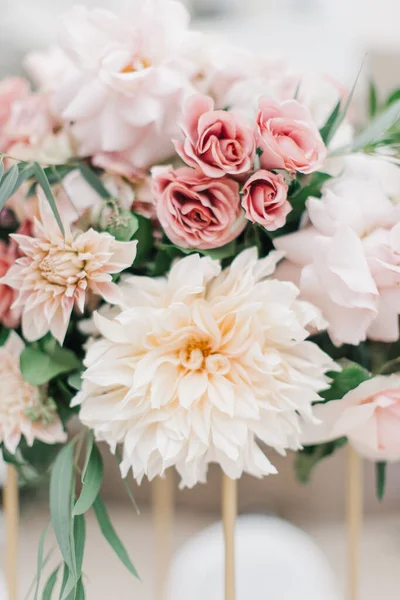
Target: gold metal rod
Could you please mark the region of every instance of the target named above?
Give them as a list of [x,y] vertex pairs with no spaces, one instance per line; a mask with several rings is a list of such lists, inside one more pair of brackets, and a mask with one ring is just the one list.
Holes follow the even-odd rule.
[[163,600],[169,573],[173,548],[174,499],[174,481],[173,472],[168,472],[164,478],[158,477],[152,482],[152,493],[154,532],[156,557],[155,562],[157,571],[156,574],[156,600]]
[[225,543],[225,600],[236,600],[236,590],[235,585],[236,581],[235,570],[235,532],[237,513],[237,481],[230,478],[223,473],[222,486],[222,515]]
[[362,460],[355,450],[350,446],[348,447],[347,468],[347,513],[348,565],[348,600],[359,600],[360,566],[360,542],[362,526],[363,498],[363,480],[362,473],[363,467]]
[[12,465],[8,465],[7,474],[7,479],[4,490],[4,505],[6,529],[6,544],[5,548],[6,554],[6,576],[8,591],[8,600],[17,600],[17,585],[18,553],[19,506],[18,474],[16,468]]

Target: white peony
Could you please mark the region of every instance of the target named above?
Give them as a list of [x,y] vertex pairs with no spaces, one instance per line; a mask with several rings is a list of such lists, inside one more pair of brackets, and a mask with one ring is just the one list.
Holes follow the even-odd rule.
[[333,361],[312,342],[306,341],[308,325],[321,326],[320,314],[312,305],[297,300],[298,290],[293,284],[269,279],[280,256],[277,252],[259,261],[255,247],[241,253],[228,268],[222,271],[218,262],[198,255],[191,255],[177,262],[167,278],[130,277],[131,305],[111,320],[96,314],[96,324],[103,337],[90,345],[86,358],[82,389],[73,402],[81,405],[80,417],[83,423],[94,430],[97,439],[107,441],[113,450],[118,443],[123,443],[122,473],[125,477],[131,467],[138,482],[146,475],[150,480],[175,465],[186,487],[205,480],[208,463],[216,461],[231,478],[239,478],[244,471],[259,477],[277,472],[257,444],[258,439],[281,453],[299,447],[300,415],[307,420],[313,420],[311,404],[319,399],[318,392],[328,386],[329,380],[325,373],[335,367]]

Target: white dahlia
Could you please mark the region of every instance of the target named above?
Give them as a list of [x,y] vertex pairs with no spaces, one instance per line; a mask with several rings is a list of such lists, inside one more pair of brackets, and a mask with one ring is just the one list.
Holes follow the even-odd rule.
[[259,476],[275,473],[275,469],[256,443],[258,439],[283,454],[287,448],[298,449],[301,418],[312,419],[311,404],[319,399],[318,392],[327,387],[329,380],[325,373],[335,367],[331,359],[307,338],[307,325],[321,325],[319,313],[312,305],[297,300],[298,290],[294,285],[267,278],[274,270],[278,252],[258,261],[256,248],[241,252],[229,268],[222,271],[219,262],[194,254],[177,262],[167,278],[130,277],[131,305],[111,320],[96,314],[96,323],[103,337],[91,344],[86,357],[82,388],[73,404],[81,404],[80,419],[94,431],[97,439],[107,441],[113,450],[118,443],[123,443],[122,474],[126,475],[131,467],[138,482],[145,475],[150,479],[163,473],[166,468],[175,465],[182,478],[182,485],[192,486],[205,479],[208,463],[216,461],[231,478],[239,478],[244,471]]

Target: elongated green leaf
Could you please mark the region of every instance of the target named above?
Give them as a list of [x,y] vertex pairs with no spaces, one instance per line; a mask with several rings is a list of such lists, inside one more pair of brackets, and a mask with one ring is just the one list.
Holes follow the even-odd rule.
[[110,199],[113,197],[110,193],[105,187],[101,180],[96,174],[92,168],[82,162],[79,166],[79,170],[86,181],[103,199]]
[[72,534],[71,500],[74,489],[74,467],[73,462],[74,448],[72,443],[68,443],[59,453],[54,463],[51,474],[50,485],[50,510],[52,526],[62,555],[66,564],[72,573],[75,574],[75,562],[73,557]]
[[3,157],[1,157],[0,160],[0,184],[3,177],[5,169],[3,159]]
[[37,180],[43,191],[53,213],[61,232],[63,236],[65,236],[65,232],[64,228],[57,206],[55,199],[48,180],[46,174],[43,169],[38,163],[34,163],[34,173]]
[[49,354],[31,346],[27,346],[20,355],[20,362],[21,372],[25,380],[32,385],[41,385],[49,381],[58,375],[76,370],[80,367],[80,361],[72,351],[58,346]]
[[121,561],[124,565],[135,577],[140,578],[134,566],[131,561],[127,552],[120,539],[114,529],[112,525],[105,506],[99,495],[97,497],[93,505],[93,509],[102,533],[105,538]]
[[69,569],[67,564],[65,562],[64,565],[63,570],[63,574],[62,581],[60,591],[60,598],[62,598],[69,579]]
[[389,95],[386,101],[386,105],[388,106],[400,100],[400,89],[396,89]]
[[325,144],[328,145],[332,138],[334,133],[334,128],[338,118],[340,112],[341,102],[341,98],[335,106],[332,112],[328,118],[325,124],[320,131],[321,136]]
[[44,547],[46,539],[49,529],[50,523],[48,523],[42,533],[39,543],[37,559],[36,588],[35,586],[34,600],[37,600],[38,596],[41,577],[43,567]]
[[76,593],[75,600],[85,600],[85,593],[83,583],[81,578],[78,582]]
[[[140,510],[135,499],[127,478],[128,477],[126,477],[122,479],[124,486],[131,501],[138,515],[140,515]],[[122,456],[118,448],[116,450],[116,456],[118,463],[119,466],[122,461]]]
[[332,139],[334,135],[341,125],[346,117],[353,98],[356,87],[364,65],[365,58],[362,63],[359,71],[353,85],[344,105],[342,110],[339,114],[336,120],[330,139]]
[[76,564],[77,573],[78,577],[82,572],[83,559],[85,547],[86,537],[86,526],[85,519],[84,515],[79,515],[74,517],[74,548]]
[[57,566],[51,574],[48,579],[46,583],[43,591],[42,600],[52,600],[52,596],[57,580],[58,574],[61,566]]
[[369,115],[371,119],[374,118],[377,112],[378,106],[377,92],[376,87],[373,81],[372,80],[369,84]]
[[236,243],[234,239],[233,241],[221,247],[209,250],[200,250],[201,254],[208,256],[213,259],[220,260],[230,257],[234,255],[236,251]]
[[379,501],[383,500],[386,484],[386,472],[387,462],[377,462],[376,465],[376,489],[377,497]]
[[388,130],[400,121],[400,99],[398,101],[392,104],[372,122],[370,126],[361,133],[352,146],[352,150],[356,151],[375,144],[380,141]]
[[0,210],[3,208],[6,202],[13,193],[18,179],[19,173],[18,165],[13,165],[5,174],[2,179],[0,183]]
[[81,493],[73,509],[73,515],[81,515],[90,509],[100,490],[103,477],[103,463],[101,455],[96,445],[92,445],[90,456],[83,479]]

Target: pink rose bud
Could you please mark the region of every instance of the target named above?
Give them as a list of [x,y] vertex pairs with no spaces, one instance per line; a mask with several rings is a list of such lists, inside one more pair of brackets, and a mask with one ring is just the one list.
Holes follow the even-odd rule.
[[245,211],[247,219],[255,223],[259,223],[269,231],[273,231],[281,227],[285,224],[287,214],[293,209],[287,199],[288,186],[286,184],[282,175],[273,173],[265,170],[259,170],[249,178],[243,188],[242,205]]
[[183,110],[183,120],[182,129],[184,136],[184,141],[174,141],[176,150],[185,163],[193,167],[199,167],[203,173],[209,177],[218,178],[225,176],[226,174],[237,175],[249,172],[253,168],[255,152],[255,133],[238,114],[222,110],[214,110],[214,101],[210,97],[199,94],[191,97],[187,100]]
[[187,248],[210,249],[223,246],[238,236],[244,229],[246,222],[240,206],[239,184],[230,178],[211,179],[199,171],[185,167],[175,170],[171,167],[156,167],[152,170],[153,182],[152,187],[156,205],[157,216],[168,238],[176,245]]
[[308,109],[295,100],[290,100],[280,103],[269,97],[264,97],[260,99],[257,119],[258,133],[257,145],[262,151],[260,158],[261,167],[267,169],[285,169],[291,172],[297,171],[306,174],[316,171],[322,167],[326,157],[327,151],[317,127]]

